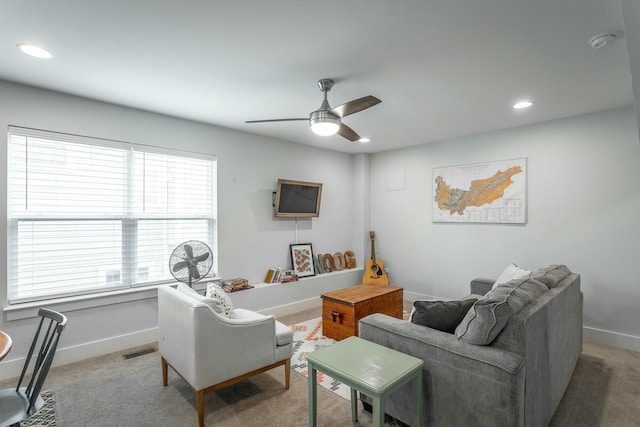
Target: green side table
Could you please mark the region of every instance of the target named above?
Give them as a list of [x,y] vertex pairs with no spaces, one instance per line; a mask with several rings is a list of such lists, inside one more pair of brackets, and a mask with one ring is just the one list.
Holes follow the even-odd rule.
[[419,359],[369,341],[354,336],[308,354],[309,388],[309,427],[317,426],[317,370],[327,374],[351,388],[352,421],[357,422],[357,390],[371,397],[373,401],[373,427],[383,427],[384,421],[384,404],[385,398],[406,384],[412,381],[414,402],[414,426],[421,426],[422,420],[422,411],[421,407],[422,395],[422,373],[423,361]]

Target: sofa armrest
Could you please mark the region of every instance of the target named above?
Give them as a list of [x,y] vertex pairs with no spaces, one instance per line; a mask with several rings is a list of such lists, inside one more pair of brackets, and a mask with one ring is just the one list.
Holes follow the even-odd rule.
[[[382,314],[378,313],[364,317],[359,323],[359,333],[360,337],[421,358],[444,356],[452,363],[463,363],[471,369],[475,366],[485,365],[504,371],[509,374],[515,374],[522,368],[523,358],[518,354],[488,346],[479,346],[466,343],[458,340],[455,335],[440,331]],[[418,354],[414,354],[418,348],[420,349]]]
[[475,278],[470,282],[470,286],[471,294],[484,295],[490,291],[495,281],[494,279],[482,278]]

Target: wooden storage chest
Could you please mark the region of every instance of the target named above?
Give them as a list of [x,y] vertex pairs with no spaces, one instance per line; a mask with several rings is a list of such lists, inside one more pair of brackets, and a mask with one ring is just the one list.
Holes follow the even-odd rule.
[[363,284],[322,294],[322,313],[323,335],[329,338],[340,340],[352,336],[358,336],[358,321],[369,314],[381,313],[398,318],[403,318],[403,289],[395,286],[380,284]]

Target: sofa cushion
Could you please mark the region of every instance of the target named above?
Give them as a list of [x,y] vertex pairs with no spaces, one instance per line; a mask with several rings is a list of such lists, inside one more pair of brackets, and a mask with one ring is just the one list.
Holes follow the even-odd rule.
[[531,275],[531,277],[538,280],[546,285],[550,289],[555,288],[558,284],[558,283],[572,273],[566,266],[562,265],[552,265],[547,267],[539,269]]
[[224,309],[220,301],[217,299],[201,295],[196,291],[187,285],[183,283],[178,283],[177,290],[184,294],[188,295],[200,302],[209,305],[215,312],[224,316],[225,314]]
[[453,333],[471,307],[478,299],[466,299],[458,301],[414,301],[412,315],[410,319],[412,323],[449,333]]
[[500,285],[493,289],[473,305],[456,329],[455,334],[458,339],[464,342],[477,345],[489,345],[501,331],[513,314],[517,313],[539,295],[548,290],[544,284],[534,279],[516,279]]
[[230,318],[234,318],[233,309],[233,305],[231,300],[227,293],[215,283],[208,283],[206,292],[206,296],[214,298],[220,301],[222,305],[225,315]]
[[493,285],[492,289],[496,288],[500,284],[506,283],[512,280],[517,279],[527,278],[531,276],[531,271],[521,268],[514,264],[509,264],[496,280]]

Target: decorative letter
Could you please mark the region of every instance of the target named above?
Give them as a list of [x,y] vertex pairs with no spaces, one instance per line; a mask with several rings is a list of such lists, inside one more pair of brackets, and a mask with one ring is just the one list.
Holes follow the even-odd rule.
[[323,257],[323,262],[324,268],[326,272],[332,272],[335,270],[335,266],[333,258],[330,254],[325,254]]
[[322,254],[318,254],[314,259],[314,263],[315,269],[317,274],[321,274],[325,273],[324,267],[323,264],[323,256]]
[[344,256],[342,253],[338,252],[333,255],[334,265],[336,270],[339,271],[344,270],[345,266],[345,261]]
[[356,267],[356,261],[355,257],[354,252],[349,250],[344,253],[344,255],[345,267],[348,269],[352,269]]

